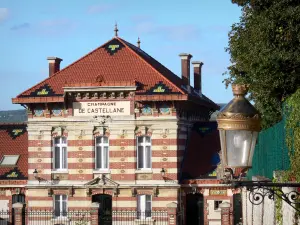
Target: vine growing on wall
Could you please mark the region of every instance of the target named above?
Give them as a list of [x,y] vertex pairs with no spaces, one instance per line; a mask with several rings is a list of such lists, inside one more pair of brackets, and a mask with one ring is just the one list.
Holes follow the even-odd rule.
[[299,171],[300,165],[300,112],[300,89],[298,89],[295,93],[288,98],[287,98],[285,107],[286,125],[286,143],[289,150],[290,166],[290,170],[286,172],[289,174],[289,179],[292,179],[298,182],[300,182],[300,169]]

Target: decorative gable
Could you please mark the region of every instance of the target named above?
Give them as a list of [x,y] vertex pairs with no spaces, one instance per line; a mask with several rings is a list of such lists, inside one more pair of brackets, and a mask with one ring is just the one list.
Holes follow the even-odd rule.
[[125,47],[123,43],[121,43],[118,39],[114,39],[112,40],[103,46],[107,52],[107,54],[108,52],[111,56],[115,54],[123,48]]
[[44,85],[35,90],[31,92],[29,96],[32,97],[37,97],[52,96],[57,96],[53,90],[52,89],[50,85],[46,84],[44,84]]
[[161,81],[158,81],[160,82],[154,85],[154,86],[149,89],[148,94],[169,94],[173,91]]

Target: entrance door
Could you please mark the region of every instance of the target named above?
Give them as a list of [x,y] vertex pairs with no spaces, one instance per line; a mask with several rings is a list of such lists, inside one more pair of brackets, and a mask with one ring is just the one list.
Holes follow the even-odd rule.
[[187,194],[186,197],[186,221],[188,225],[204,225],[204,205],[203,196],[204,195],[196,193],[198,194]]
[[241,194],[234,194],[233,197],[233,208],[234,216],[233,214],[234,218],[234,225],[239,224],[239,222],[242,222],[242,205]]
[[112,225],[112,196],[110,195],[102,194],[92,195],[92,202],[98,202],[99,204],[99,214],[98,222],[99,220],[99,225]]

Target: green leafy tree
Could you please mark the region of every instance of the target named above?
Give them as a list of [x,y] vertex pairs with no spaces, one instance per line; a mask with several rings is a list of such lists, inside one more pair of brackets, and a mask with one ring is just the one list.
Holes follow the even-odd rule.
[[250,85],[249,92],[249,98],[255,102],[255,105],[262,115],[264,129],[271,126],[280,120],[282,115],[282,105],[283,101],[300,87],[300,0],[232,0],[232,2],[241,6],[242,14],[238,23],[233,24],[229,36],[229,45],[227,49],[231,56],[231,65],[225,75],[226,77],[224,81],[227,86],[232,83],[246,83]]

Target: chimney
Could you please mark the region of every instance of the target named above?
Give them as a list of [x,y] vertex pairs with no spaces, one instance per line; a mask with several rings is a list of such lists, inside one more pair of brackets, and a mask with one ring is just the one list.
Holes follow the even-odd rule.
[[190,87],[190,59],[192,58],[192,54],[182,53],[178,55],[181,57],[181,62],[182,78],[183,84],[189,91]]
[[60,64],[62,60],[63,62],[63,60],[57,57],[48,57],[47,59],[49,63],[49,77],[50,77],[57,72],[60,71]]
[[199,61],[194,61],[192,62],[194,69],[194,88],[200,95],[202,92],[202,66],[204,65],[203,62]]

